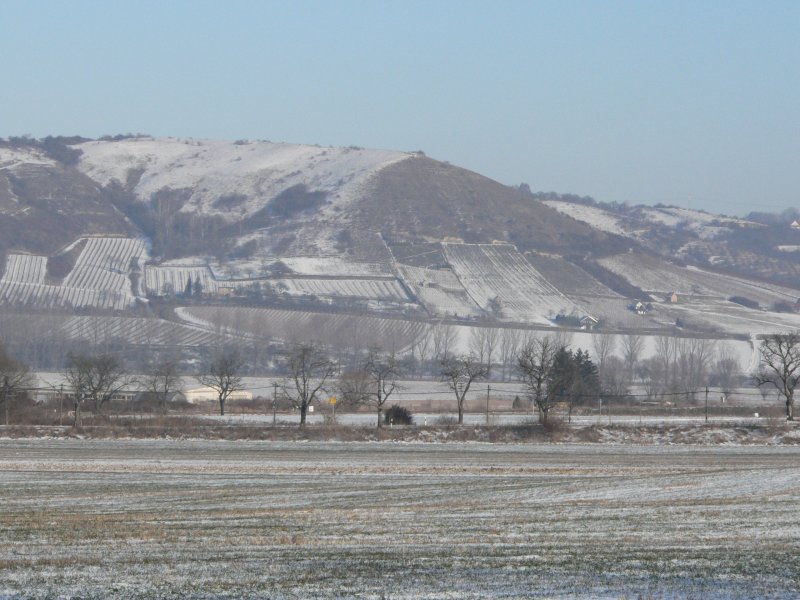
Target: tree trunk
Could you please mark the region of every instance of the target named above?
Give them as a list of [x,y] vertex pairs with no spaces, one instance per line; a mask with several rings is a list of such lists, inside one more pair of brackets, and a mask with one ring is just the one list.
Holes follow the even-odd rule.
[[788,421],[794,421],[793,412],[793,395],[788,395],[786,402],[786,412]]
[[73,428],[77,429],[80,425],[80,404],[77,400],[74,404],[74,417]]
[[458,403],[458,424],[461,425],[463,424],[463,398],[461,398]]
[[225,400],[224,398],[220,398],[219,400],[220,408],[220,415],[223,416],[225,415]]
[[382,420],[382,407],[378,405],[377,414],[377,428],[381,429],[383,425]]
[[303,403],[300,407],[300,428],[304,428],[306,423],[307,404]]

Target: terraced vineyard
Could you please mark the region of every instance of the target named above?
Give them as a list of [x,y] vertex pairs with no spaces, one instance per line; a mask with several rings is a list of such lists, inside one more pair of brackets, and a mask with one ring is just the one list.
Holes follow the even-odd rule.
[[0,302],[6,305],[39,308],[82,308],[87,307],[111,310],[125,310],[130,306],[132,298],[130,293],[101,290],[85,289],[55,285],[9,282],[2,280],[0,284]]
[[195,283],[199,281],[202,287],[203,293],[214,294],[218,292],[218,282],[207,265],[189,264],[169,264],[167,265],[146,265],[144,269],[146,293],[154,296],[167,295],[175,293],[183,293],[189,280]]
[[499,300],[501,316],[504,320],[548,324],[558,314],[581,313],[581,308],[558,290],[537,271],[513,245],[503,244],[456,244],[448,243],[443,245],[447,259],[461,283],[478,306],[487,310],[495,300]]
[[197,306],[177,309],[177,314],[187,322],[201,327],[210,332],[225,331],[235,336],[262,338],[274,338],[288,342],[299,341],[314,341],[333,347],[364,348],[375,346],[400,350],[409,347],[426,325],[418,322],[361,315],[255,308]]
[[398,264],[398,269],[407,284],[430,312],[440,315],[450,315],[460,317],[476,316],[483,313],[471,298],[452,271],[411,266]]
[[699,269],[683,267],[671,264],[662,259],[640,254],[626,253],[602,259],[598,261],[605,267],[628,280],[632,284],[654,294],[668,295],[674,292],[683,295],[709,296],[724,300],[732,296],[742,296],[766,305],[779,301],[788,301],[793,302],[800,296],[800,291],[775,284],[752,282],[737,277],[719,274]]
[[311,295],[327,297],[346,297],[406,302],[410,301],[403,287],[396,279],[392,279],[324,278],[282,278],[268,281],[274,286],[285,291],[291,295]]
[[139,262],[147,253],[143,240],[118,237],[87,238],[85,246],[77,258],[75,266],[60,284],[46,284],[48,257],[34,255],[10,254],[7,259],[5,272],[0,282],[0,301],[6,305],[42,308],[57,308],[61,307],[82,308],[87,307],[114,310],[124,310],[130,307],[134,299],[130,274],[132,264]]
[[7,255],[6,266],[2,280],[0,282],[11,282],[41,284],[45,283],[47,264],[47,257],[27,254],[12,254]]
[[71,340],[85,340],[94,343],[105,343],[120,341],[134,345],[177,346],[185,347],[204,346],[214,346],[227,337],[192,326],[159,319],[132,317],[103,316],[97,317],[75,316],[65,318],[56,333]]
[[129,273],[132,261],[137,262],[148,254],[143,240],[138,239],[115,237],[89,238],[85,247],[79,256],[74,268],[65,279],[63,283],[65,287],[99,290],[105,290],[122,293],[130,293],[131,285],[129,277]]

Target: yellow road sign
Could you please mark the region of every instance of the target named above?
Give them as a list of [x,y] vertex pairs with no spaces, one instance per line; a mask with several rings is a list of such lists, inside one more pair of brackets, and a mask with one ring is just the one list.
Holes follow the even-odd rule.
[[335,396],[331,396],[329,400],[330,404],[334,405],[337,403],[337,399]]

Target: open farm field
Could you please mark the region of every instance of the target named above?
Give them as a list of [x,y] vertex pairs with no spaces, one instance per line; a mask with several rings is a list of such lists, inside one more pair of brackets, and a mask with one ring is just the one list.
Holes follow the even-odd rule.
[[559,314],[569,314],[580,311],[579,307],[565,296],[534,268],[514,246],[506,244],[444,244],[445,255],[461,283],[478,306],[487,310],[495,299],[499,300],[501,313],[504,318],[516,321],[549,324],[551,318]]
[[31,440],[0,440],[0,532],[0,597],[164,598],[577,598],[787,598],[800,596],[800,528],[796,518],[800,450],[793,448],[381,443]]

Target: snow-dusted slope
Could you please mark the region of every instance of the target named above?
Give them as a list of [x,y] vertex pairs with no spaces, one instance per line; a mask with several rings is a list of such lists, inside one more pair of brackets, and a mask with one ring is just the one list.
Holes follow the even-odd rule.
[[56,162],[47,156],[41,151],[37,149],[28,147],[12,148],[0,147],[0,170],[7,169],[14,170],[18,167],[24,165],[38,165],[53,166]]
[[[354,148],[337,148],[266,142],[230,142],[187,140],[171,138],[132,138],[119,141],[91,141],[77,146],[83,152],[79,168],[97,182],[106,185],[115,180],[124,184],[132,173],[141,173],[134,190],[138,197],[146,201],[160,189],[191,190],[190,198],[180,210],[218,216],[230,221],[253,215],[278,194],[294,185],[303,184],[310,190],[329,193],[330,207],[341,207],[353,198],[367,178],[381,168],[411,156],[403,152]],[[240,201],[235,200],[237,196],[245,197]]]
[[601,208],[582,204],[552,200],[543,201],[543,203],[577,220],[585,223],[604,232],[622,235],[626,235],[626,231],[621,225],[619,221],[619,217]]

